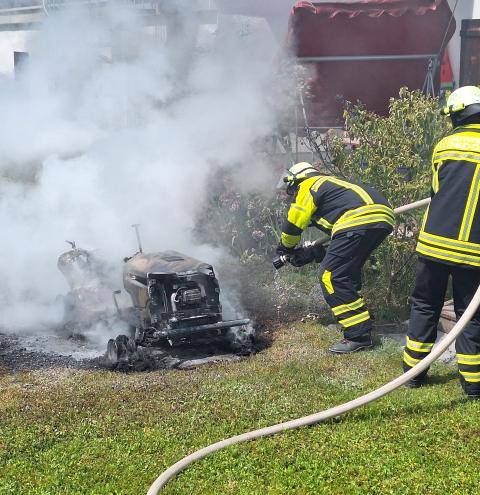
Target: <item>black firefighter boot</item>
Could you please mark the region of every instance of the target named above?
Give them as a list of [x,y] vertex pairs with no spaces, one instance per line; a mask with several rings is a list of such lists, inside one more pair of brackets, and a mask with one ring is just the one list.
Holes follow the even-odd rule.
[[[428,368],[414,378],[405,383],[405,387],[413,389],[419,388],[425,385],[427,380],[427,378]],[[404,371],[404,373],[410,370],[412,368],[408,366],[408,365],[404,363],[403,365]]]
[[344,354],[351,353],[371,348],[373,344],[370,331],[366,334],[358,337],[354,340],[350,340],[345,338],[328,349],[331,352],[337,354]]
[[477,383],[467,383],[461,374],[460,377],[460,382],[464,391],[469,399],[472,400],[480,400],[480,388]]

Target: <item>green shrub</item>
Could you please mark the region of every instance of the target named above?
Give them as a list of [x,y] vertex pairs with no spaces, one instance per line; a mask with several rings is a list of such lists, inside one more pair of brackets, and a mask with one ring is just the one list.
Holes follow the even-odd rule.
[[[438,99],[426,96],[419,92],[402,88],[398,98],[390,100],[388,116],[383,117],[369,112],[360,105],[347,105],[345,113],[346,131],[354,146],[345,146],[345,140],[336,135],[330,135],[324,144],[332,162],[332,171],[340,176],[370,184],[383,193],[395,208],[429,196],[431,176],[431,154],[436,143],[449,131],[450,124],[447,118],[440,116]],[[398,216],[394,233],[382,244],[365,270],[365,295],[376,312],[379,319],[395,319],[405,317],[408,304],[408,297],[413,287],[416,240],[423,213],[420,209],[411,213]]]

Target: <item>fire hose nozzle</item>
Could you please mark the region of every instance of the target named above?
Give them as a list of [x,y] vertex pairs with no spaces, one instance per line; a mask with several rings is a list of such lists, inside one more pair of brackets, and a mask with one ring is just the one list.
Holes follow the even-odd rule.
[[282,255],[277,257],[272,260],[272,263],[275,269],[277,270],[281,268],[286,264],[288,263],[288,258],[286,255]]
[[[319,262],[322,259],[317,259],[314,254],[315,250],[322,249],[322,246],[326,239],[318,239],[315,241],[305,241],[302,245],[301,249],[302,249],[307,253],[312,253],[312,259],[306,262],[314,261],[314,259]],[[291,261],[290,255],[280,255],[273,259],[272,263],[275,269],[278,270],[284,266]],[[297,266],[304,266],[303,265],[294,265]],[[323,253],[322,260],[324,255],[324,249]]]

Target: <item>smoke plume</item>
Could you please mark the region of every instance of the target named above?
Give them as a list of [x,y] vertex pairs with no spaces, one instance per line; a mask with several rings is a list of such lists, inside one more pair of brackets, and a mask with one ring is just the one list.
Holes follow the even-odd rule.
[[60,307],[53,303],[57,294],[66,293],[67,286],[56,265],[58,255],[67,248],[65,240],[75,240],[78,246],[97,249],[120,267],[122,258],[136,251],[136,243],[131,224],[141,223],[145,251],[176,249],[214,263],[215,254],[211,248],[196,246],[191,234],[204,198],[209,192],[208,178],[218,168],[237,164],[254,183],[262,180],[261,163],[251,147],[255,140],[267,134],[273,126],[273,113],[264,97],[268,90],[275,41],[256,23],[238,22],[237,18],[225,18],[221,29],[214,25],[197,26],[196,18],[189,10],[189,2],[172,2],[171,21],[163,26],[146,28],[132,10],[103,10],[96,13],[70,9],[48,17],[40,31],[28,37],[29,60],[17,77],[0,79],[0,222],[3,232],[0,248],[0,271],[2,278],[0,293],[1,327],[16,331],[60,320]]

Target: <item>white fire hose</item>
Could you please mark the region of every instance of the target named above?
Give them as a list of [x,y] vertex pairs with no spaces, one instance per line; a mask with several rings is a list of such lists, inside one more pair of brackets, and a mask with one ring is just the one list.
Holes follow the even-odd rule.
[[[388,394],[414,378],[428,368],[433,362],[437,360],[464,330],[467,324],[475,314],[480,304],[480,285],[464,313],[447,336],[441,342],[437,344],[429,355],[408,371],[381,387],[356,399],[335,407],[307,416],[242,434],[214,443],[195,452],[182,459],[170,467],[157,478],[148,491],[147,495],[157,495],[162,488],[175,476],[193,462],[201,459],[212,453],[232,445],[259,438],[269,436],[288,430],[321,422],[339,416],[376,400]],[[428,205],[431,199],[427,198],[395,209],[395,213],[401,213]]]

